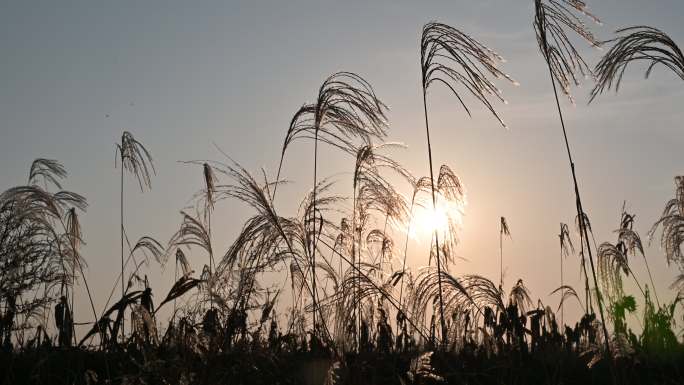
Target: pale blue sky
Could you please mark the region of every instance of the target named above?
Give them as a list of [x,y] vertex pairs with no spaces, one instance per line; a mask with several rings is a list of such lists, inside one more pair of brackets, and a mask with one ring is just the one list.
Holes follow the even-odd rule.
[[[427,164],[421,100],[418,44],[422,24],[432,20],[448,23],[480,39],[508,59],[504,67],[522,86],[502,88],[509,105],[498,108],[511,129],[506,132],[478,106],[471,120],[442,89],[429,92],[435,164],[447,163],[463,178],[469,197],[459,254],[469,260],[452,267],[455,273],[479,273],[494,279],[498,277],[498,217],[507,216],[514,239],[505,245],[507,286],[521,276],[536,297],[555,305],[546,295],[558,285],[558,222],[573,222],[574,211],[571,181],[546,68],[536,48],[532,27],[533,1],[248,1],[240,2],[218,1],[2,1],[0,7],[0,189],[24,183],[30,162],[37,157],[58,158],[71,173],[65,187],[87,196],[91,207],[83,217],[89,278],[101,307],[119,268],[118,170],[114,169],[114,147],[123,129],[129,130],[152,151],[158,172],[151,191],[141,195],[131,179],[127,179],[127,226],[131,239],[148,234],[165,243],[180,223],[179,211],[201,185],[201,170],[176,162],[194,159],[222,159],[213,142],[249,169],[264,167],[274,175],[283,135],[293,113],[304,102],[311,101],[324,77],[338,70],[356,71],[372,83],[380,97],[390,106],[391,140],[404,142],[410,147],[396,156],[418,175],[427,174]],[[620,95],[606,94],[587,107],[589,84],[575,91],[578,107],[564,106],[586,210],[590,214],[598,242],[614,241],[623,199],[637,218],[637,227],[643,238],[673,192],[673,176],[683,173],[681,156],[684,83],[659,67],[648,82],[642,80],[643,67],[630,70]],[[598,36],[606,39],[619,26],[642,24],[660,27],[677,41],[684,42],[684,4],[679,0],[607,0],[593,3],[591,8],[606,24],[592,27]],[[289,153],[283,176],[293,181],[277,199],[282,215],[294,214],[299,197],[310,187],[310,143],[301,143]],[[217,250],[226,250],[250,210],[235,201],[219,205],[213,226]],[[668,268],[657,244],[647,250],[662,297],[676,273],[676,267]],[[349,160],[338,154],[325,155],[321,175],[349,172]],[[171,286],[171,270],[151,277],[158,302]],[[567,280],[579,287],[577,259],[566,260]],[[600,53],[579,44],[591,65]],[[641,261],[632,261],[641,281],[647,280]],[[421,266],[420,253],[409,263]],[[78,321],[89,316],[77,309]],[[196,257],[198,269],[205,257]],[[339,179],[348,184],[346,173]]]

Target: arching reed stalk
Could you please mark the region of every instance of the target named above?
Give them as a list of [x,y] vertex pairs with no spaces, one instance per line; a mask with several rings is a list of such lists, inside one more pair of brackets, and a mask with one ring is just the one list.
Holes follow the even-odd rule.
[[511,238],[511,234],[505,217],[501,216],[500,219],[500,287],[503,291],[503,237],[506,236]]
[[535,0],[535,14],[534,27],[539,48],[547,65],[552,85],[573,180],[577,213],[580,228],[589,258],[593,279],[597,292],[597,300],[604,334],[607,353],[611,356],[608,333],[606,327],[602,301],[597,280],[593,257],[585,221],[585,213],[583,208],[576,175],[575,166],[571,153],[566,130],[556,86],[557,83],[568,98],[574,103],[569,91],[570,84],[579,85],[578,75],[586,76],[591,75],[591,71],[582,57],[575,48],[566,34],[566,30],[572,31],[593,46],[599,46],[599,42],[589,30],[575,12],[579,13],[596,22],[601,23],[595,16],[588,12],[586,4],[579,0]]
[[655,66],[659,63],[670,69],[675,75],[684,81],[684,55],[678,46],[668,35],[656,28],[645,26],[634,26],[617,30],[616,33],[622,35],[605,43],[613,43],[609,51],[603,56],[595,68],[598,80],[591,93],[591,101],[605,90],[613,88],[618,92],[624,73],[630,63],[644,61],[649,63],[645,73],[647,79]]
[[[454,28],[442,23],[430,22],[423,27],[420,46],[421,61],[423,102],[428,151],[433,211],[437,208],[428,115],[427,104],[427,91],[431,84],[439,83],[447,87],[458,100],[466,112],[470,115],[470,111],[456,88],[462,87],[486,107],[502,125],[505,125],[491,103],[490,98],[504,101],[499,90],[487,76],[500,77],[513,81],[510,77],[497,68],[497,62],[503,59],[493,51],[469,36]],[[437,229],[435,229],[434,238],[436,248],[439,294],[439,312],[442,337],[442,342],[446,344],[446,336],[447,330],[444,315],[443,297],[441,287],[442,268],[440,260],[440,249]]]
[[[328,77],[320,87],[316,101],[312,104],[305,104],[295,114],[288,129],[282,150],[274,193],[276,188],[286,150],[290,143],[298,138],[313,138],[314,142],[313,177],[313,215],[312,219],[315,224],[316,204],[316,194],[318,159],[318,148],[319,136],[323,142],[331,144],[348,152],[352,152],[354,147],[352,143],[354,139],[360,139],[369,144],[372,137],[383,138],[386,134],[385,111],[386,107],[377,97],[370,84],[358,75],[350,72],[339,72]],[[316,309],[317,294],[315,270],[312,270],[313,302]],[[316,248],[314,243],[312,250],[312,268],[316,266]],[[316,332],[315,310],[312,314],[314,333]],[[313,241],[317,239],[314,226]]]
[[[141,192],[146,188],[151,188],[151,174],[156,173],[152,160],[151,154],[140,142],[136,140],[130,132],[124,131],[121,138],[121,143],[116,143],[115,157],[120,163],[121,168],[120,195],[120,216],[121,222],[120,226],[121,240],[121,290],[123,298],[125,292],[124,283],[124,184],[124,172],[127,171],[133,175],[137,179]],[[124,328],[122,324],[122,339],[124,336]]]

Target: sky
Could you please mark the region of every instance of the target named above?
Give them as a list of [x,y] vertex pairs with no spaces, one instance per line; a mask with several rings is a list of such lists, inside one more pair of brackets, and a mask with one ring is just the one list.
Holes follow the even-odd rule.
[[[178,162],[199,159],[226,160],[216,146],[253,172],[263,168],[275,176],[283,137],[293,114],[304,102],[312,102],[322,81],[337,70],[352,71],[366,78],[389,108],[390,141],[404,142],[409,148],[394,155],[416,175],[428,175],[420,80],[419,41],[422,25],[433,20],[447,23],[479,39],[507,59],[502,68],[522,85],[501,85],[508,104],[496,107],[510,128],[504,129],[479,106],[471,102],[472,119],[443,88],[428,91],[434,164],[448,164],[462,179],[469,195],[457,252],[463,258],[450,268],[454,274],[479,274],[498,280],[499,216],[506,216],[513,238],[504,242],[505,287],[522,278],[536,299],[557,307],[558,298],[547,295],[559,285],[558,225],[575,221],[572,183],[546,66],[537,49],[532,27],[533,2],[504,0],[460,1],[123,1],[109,2],[73,1],[2,1],[0,9],[0,190],[25,183],[31,162],[38,157],[59,159],[70,173],[64,187],[88,197],[89,209],[82,217],[88,278],[99,311],[104,305],[119,270],[119,170],[115,168],[115,144],[126,129],[152,152],[157,172],[149,192],[141,193],[132,178],[125,179],[126,228],[131,240],[147,234],[165,243],[180,225],[180,211],[202,185],[201,168]],[[684,138],[681,132],[683,87],[681,80],[660,67],[644,82],[642,66],[634,66],[627,73],[619,95],[609,92],[587,106],[590,82],[573,91],[578,105],[562,102],[585,209],[589,213],[597,242],[615,242],[622,202],[636,217],[636,228],[643,238],[674,192],[673,177],[683,173],[680,156]],[[679,0],[654,0],[647,5],[637,0],[607,0],[590,3],[591,9],[604,23],[590,27],[602,39],[609,39],[617,27],[648,24],[662,29],[676,41],[684,42],[684,4]],[[281,215],[294,215],[300,198],[310,189],[312,143],[301,142],[288,153],[283,176],[292,182],[278,192],[277,207]],[[213,223],[215,248],[220,255],[231,244],[251,209],[231,200],[218,205]],[[646,253],[661,298],[673,295],[668,288],[678,269],[668,265],[656,239]],[[325,147],[318,175],[335,175],[341,185],[350,185],[352,160]],[[172,285],[173,268],[151,267],[147,269],[158,302]],[[576,255],[565,260],[566,281],[580,289],[579,263]],[[413,267],[424,266],[425,245],[415,240],[408,263]],[[83,289],[77,296],[76,321],[89,321]],[[602,52],[577,42],[592,66]],[[632,268],[642,283],[648,280],[642,260],[632,260]],[[199,272],[207,258],[197,252],[190,256]],[[638,295],[630,282],[626,291]]]

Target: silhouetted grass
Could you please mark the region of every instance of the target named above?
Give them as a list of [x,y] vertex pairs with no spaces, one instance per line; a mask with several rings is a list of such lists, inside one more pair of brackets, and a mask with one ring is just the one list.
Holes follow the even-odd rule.
[[[580,19],[597,20],[580,0],[536,0],[534,25],[540,49],[550,75],[574,183],[577,229],[560,224],[560,286],[550,294],[560,294],[558,307],[536,300],[520,277],[509,288],[504,287],[503,239],[511,234],[506,217],[499,217],[500,283],[478,274],[460,275],[453,271],[465,197],[464,183],[451,166],[442,165],[434,178],[427,104],[429,85],[445,85],[469,115],[468,94],[504,124],[491,101],[503,100],[493,78],[513,80],[496,66],[502,57],[462,31],[441,23],[427,23],[422,30],[420,50],[423,101],[430,176],[416,177],[388,152],[406,146],[379,142],[387,138],[386,108],[368,82],[352,72],[336,72],[322,83],[315,101],[299,108],[288,126],[275,181],[263,170],[256,176],[231,159],[185,162],[202,167],[203,183],[166,245],[144,235],[124,253],[124,170],[134,175],[142,189],[151,187],[152,157],[146,148],[125,131],[116,152],[121,166],[121,271],[99,316],[84,271],[88,258],[79,252],[86,232],[78,216],[88,207],[84,196],[61,189],[68,172],[58,161],[40,158],[32,163],[26,185],[11,187],[0,194],[0,373],[1,383],[114,384],[262,384],[431,384],[624,383],[683,383],[684,349],[675,314],[683,302],[684,177],[675,177],[675,194],[649,232],[649,239],[659,236],[667,263],[681,269],[673,284],[674,298],[650,298],[655,289],[640,235],[634,229],[635,216],[623,210],[611,242],[596,243],[587,213],[583,209],[556,86],[569,96],[569,87],[592,72],[566,34],[571,32],[595,46],[599,42]],[[681,52],[671,39],[654,28],[636,27],[618,39],[596,68],[599,82],[591,96],[618,85],[628,62],[649,59],[650,67],[661,62],[681,76]],[[313,184],[294,213],[284,213],[274,200],[291,142],[300,139],[313,139]],[[318,177],[319,142],[349,155],[352,197],[338,195],[333,179]],[[414,268],[406,265],[410,235],[418,210],[442,210],[443,223],[433,226],[431,244],[415,257],[428,265]],[[227,250],[221,250],[213,241],[212,216],[228,213],[234,203],[246,204],[253,212]],[[175,283],[156,306],[145,270],[164,267],[173,258]],[[76,339],[73,304],[80,278],[89,296],[93,319],[87,321],[88,332]],[[575,259],[584,269],[584,298],[564,282],[564,259]],[[585,313],[575,323],[564,318],[564,304],[576,299]],[[649,273],[650,288],[634,274],[633,265],[642,261]],[[640,292],[635,296],[624,289],[624,279],[633,280]],[[199,273],[190,268],[199,255],[207,259]],[[591,288],[584,257],[590,262],[593,284]],[[167,320],[160,309],[174,307]],[[627,316],[638,319],[637,326],[628,325]],[[579,250],[574,249],[572,237],[579,237]],[[113,297],[120,280],[121,297]]]

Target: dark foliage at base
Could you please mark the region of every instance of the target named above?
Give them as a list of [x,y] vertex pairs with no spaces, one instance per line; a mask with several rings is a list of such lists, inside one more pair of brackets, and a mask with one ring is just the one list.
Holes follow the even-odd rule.
[[684,349],[656,358],[637,353],[631,357],[615,360],[613,369],[603,359],[590,366],[591,357],[563,349],[551,348],[531,352],[509,351],[491,355],[473,346],[458,353],[442,352],[368,353],[348,354],[338,361],[327,355],[304,351],[283,352],[277,355],[265,349],[240,346],[231,352],[209,355],[171,349],[139,350],[132,346],[126,351],[91,351],[76,349],[45,348],[11,354],[6,352],[1,354],[0,376],[5,384],[245,384],[305,384],[309,383],[352,384],[534,384],[611,383],[611,369],[619,384],[680,384],[684,379]]

